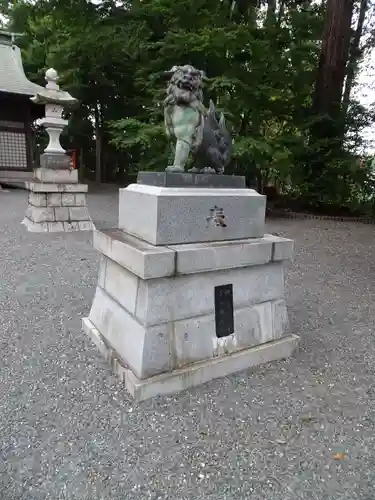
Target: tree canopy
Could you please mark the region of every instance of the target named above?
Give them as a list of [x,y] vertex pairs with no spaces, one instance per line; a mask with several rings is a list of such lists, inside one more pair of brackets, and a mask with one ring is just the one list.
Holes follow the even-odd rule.
[[165,82],[163,72],[175,64],[191,64],[205,71],[209,78],[204,97],[213,99],[218,109],[224,112],[234,139],[234,156],[228,172],[245,175],[249,183],[261,190],[271,181],[292,198],[310,204],[356,209],[367,200],[371,189],[369,168],[359,169],[356,159],[364,147],[361,132],[374,118],[372,109],[363,107],[353,96],[359,64],[365,59],[373,44],[373,6],[371,0],[105,0],[93,2],[88,0],[16,0],[11,2],[0,0],[0,7],[10,31],[21,34],[16,41],[22,50],[25,69],[30,79],[42,84],[45,70],[52,66],[60,73],[62,85],[80,100],[81,106],[73,112],[66,138],[72,148],[79,149],[87,167],[87,174],[102,180],[123,182],[140,169],[165,169],[170,152],[163,130],[161,102],[164,96]]

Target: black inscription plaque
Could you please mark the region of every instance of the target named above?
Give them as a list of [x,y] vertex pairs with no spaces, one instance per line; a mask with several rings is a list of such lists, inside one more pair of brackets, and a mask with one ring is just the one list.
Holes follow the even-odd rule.
[[219,338],[225,337],[230,335],[234,333],[234,318],[233,295],[233,284],[228,284],[215,287],[215,313],[216,335]]

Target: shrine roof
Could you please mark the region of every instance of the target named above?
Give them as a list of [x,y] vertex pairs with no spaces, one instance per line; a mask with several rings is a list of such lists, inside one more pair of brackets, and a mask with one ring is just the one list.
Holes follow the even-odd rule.
[[20,49],[12,42],[12,35],[2,31],[0,31],[0,92],[29,96],[33,96],[44,88],[28,80],[24,72]]

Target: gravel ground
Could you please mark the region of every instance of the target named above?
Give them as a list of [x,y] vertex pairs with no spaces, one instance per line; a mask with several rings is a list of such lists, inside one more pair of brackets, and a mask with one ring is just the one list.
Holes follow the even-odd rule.
[[[271,221],[267,231],[295,238],[296,258],[287,268],[288,295],[292,331],[301,335],[301,348],[291,360],[266,365],[166,398],[157,398],[135,405],[81,330],[81,318],[88,313],[94,293],[98,268],[98,256],[92,247],[90,234],[28,234],[20,224],[26,207],[26,193],[20,190],[0,194],[0,430],[0,499],[5,500],[64,499],[97,500],[169,499],[242,500],[373,500],[375,483],[375,399],[373,320],[375,311],[374,258],[375,226],[324,221]],[[98,226],[115,226],[117,215],[117,193],[94,192],[89,198],[91,214]]]

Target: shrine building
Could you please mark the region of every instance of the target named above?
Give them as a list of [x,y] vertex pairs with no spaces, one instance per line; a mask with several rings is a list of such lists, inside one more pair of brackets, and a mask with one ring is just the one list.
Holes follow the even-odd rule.
[[28,80],[24,72],[20,49],[14,44],[13,35],[4,31],[0,31],[0,182],[10,185],[23,186],[25,181],[32,179],[35,156],[35,146],[32,125],[35,120],[44,116],[44,107],[34,103],[29,99],[44,88]]

